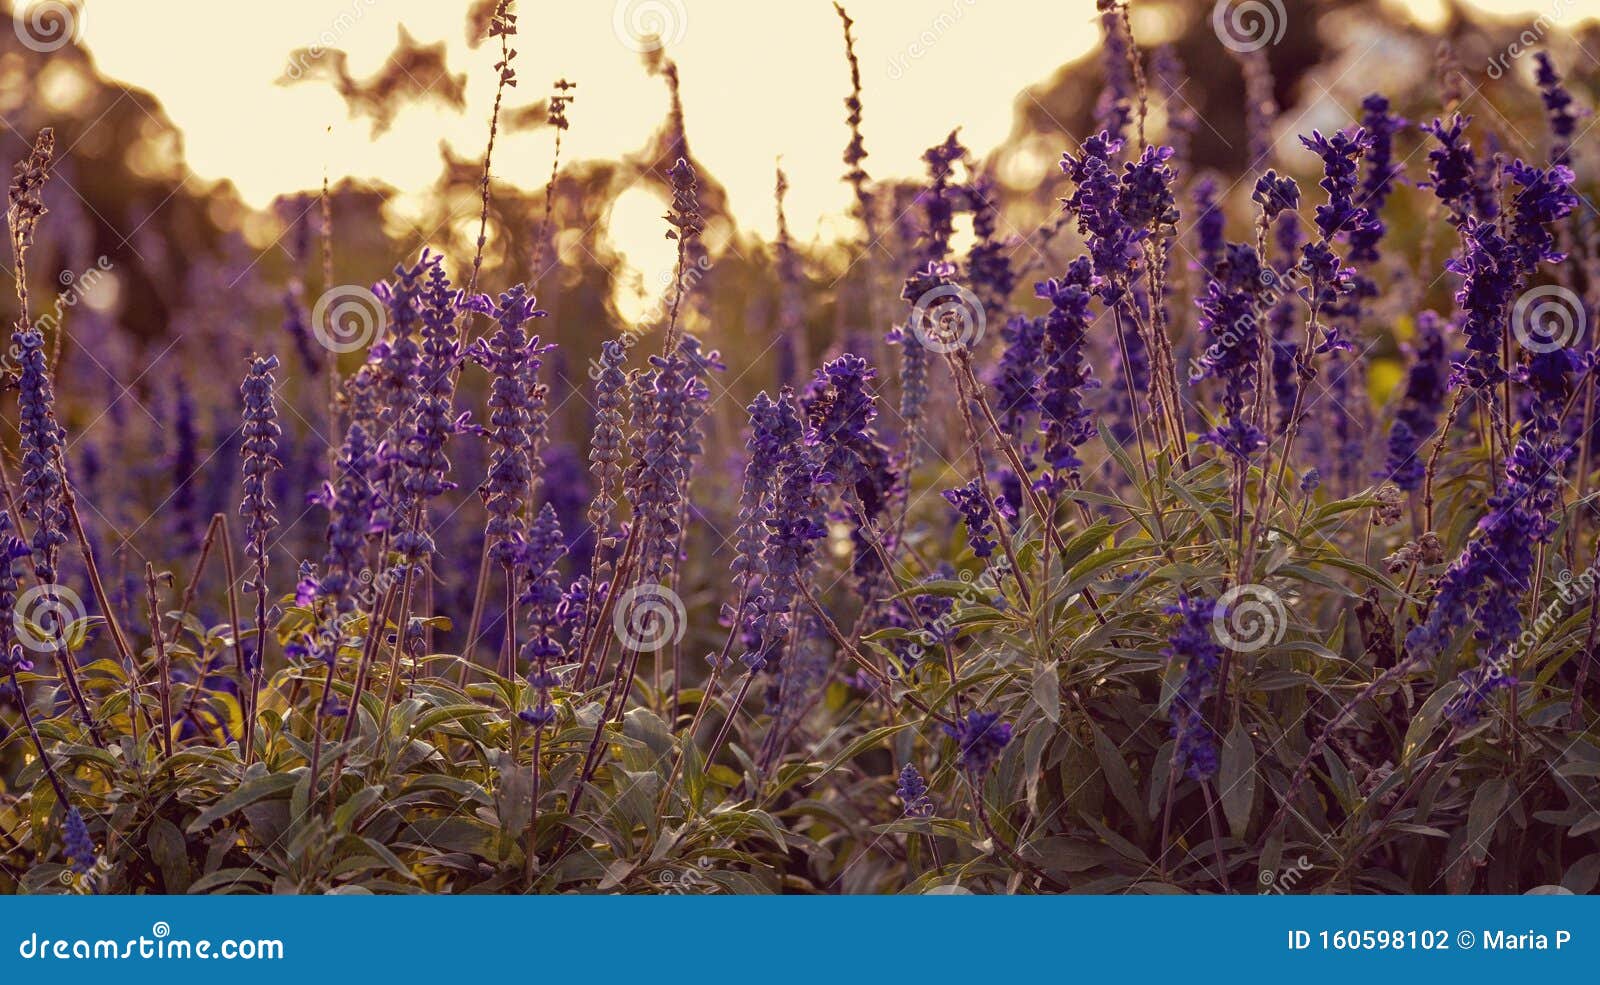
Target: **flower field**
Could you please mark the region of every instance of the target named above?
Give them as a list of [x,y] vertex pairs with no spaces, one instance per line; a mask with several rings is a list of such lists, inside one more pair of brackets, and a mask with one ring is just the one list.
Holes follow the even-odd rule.
[[[852,206],[832,241],[792,234],[784,198],[804,175],[777,170],[772,241],[738,231],[680,83],[696,66],[660,43],[640,45],[669,110],[636,162],[561,159],[603,77],[547,82],[516,46],[538,26],[533,4],[462,4],[475,40],[497,56],[480,157],[450,161],[435,234],[385,225],[373,189],[333,182],[282,197],[268,213],[123,195],[141,231],[106,236],[89,120],[6,104],[10,297],[0,507],[0,889],[8,893],[1354,894],[1592,892],[1600,883],[1600,393],[1600,214],[1593,205],[1595,36],[1574,23],[1403,25],[1374,4],[1078,2],[1099,43],[1037,107],[1084,124],[1038,127],[1054,142],[1045,177],[1022,188],[1000,155],[930,131],[918,178],[876,177],[862,26],[835,4],[836,45],[815,60],[842,98],[835,139]],[[601,204],[627,167],[661,190],[674,275],[640,319],[620,314]],[[1362,92],[1364,68],[1301,76],[1292,44],[1344,24],[1420,51],[1426,85]],[[71,28],[77,7],[51,2],[1,57],[44,66],[73,52],[40,39]],[[519,126],[553,136],[549,174],[518,188],[495,164]],[[389,82],[338,77],[312,48],[294,82],[336,85],[378,120]],[[685,4],[656,3],[649,38],[671,34]],[[426,47],[407,49],[411,80],[430,71]]]

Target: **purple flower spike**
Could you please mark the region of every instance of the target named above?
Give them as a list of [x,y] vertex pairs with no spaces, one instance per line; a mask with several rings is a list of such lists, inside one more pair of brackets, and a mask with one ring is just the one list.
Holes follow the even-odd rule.
[[974,711],[954,724],[943,727],[946,734],[957,741],[959,749],[958,761],[962,769],[976,778],[984,775],[993,767],[1012,737],[1013,729],[1011,724],[999,721],[999,713]]
[[969,543],[975,555],[980,558],[989,558],[997,544],[990,536],[994,533],[993,518],[993,505],[989,500],[983,479],[975,478],[965,485],[944,491],[941,496],[959,513],[966,523]]
[[1169,646],[1162,652],[1173,664],[1182,664],[1182,678],[1169,707],[1178,763],[1192,780],[1203,781],[1215,775],[1218,768],[1218,755],[1216,739],[1204,718],[1203,707],[1215,688],[1215,677],[1220,666],[1222,650],[1213,633],[1214,602],[1204,598],[1180,595],[1176,603],[1165,610],[1168,614],[1180,616],[1178,624],[1169,638]]

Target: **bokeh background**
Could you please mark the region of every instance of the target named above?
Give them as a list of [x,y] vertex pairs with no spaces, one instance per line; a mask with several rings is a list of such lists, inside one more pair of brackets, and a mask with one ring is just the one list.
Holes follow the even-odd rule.
[[[463,283],[476,245],[499,41],[485,37],[493,0],[309,0],[223,5],[192,0],[18,2],[0,41],[0,166],[22,159],[41,126],[57,130],[57,163],[30,268],[36,297],[58,300],[61,406],[90,524],[132,594],[144,562],[193,551],[213,513],[235,513],[239,379],[251,350],[283,356],[286,462],[277,499],[291,505],[276,552],[287,569],[316,551],[323,518],[304,502],[327,473],[329,380],[360,362],[306,341],[316,299],[343,285],[372,285],[427,245]],[[1101,22],[1093,1],[867,0],[851,5],[878,237],[865,249],[843,160],[851,79],[838,11],[826,0],[772,6],[727,0],[601,0],[579,4],[517,4],[516,85],[504,92],[492,163],[482,291],[530,280],[549,315],[539,331],[561,346],[550,363],[552,432],[545,487],[572,532],[584,529],[587,366],[606,337],[659,330],[676,248],[664,233],[668,166],[682,152],[698,167],[707,228],[685,320],[727,363],[710,419],[712,468],[701,481],[732,489],[741,459],[744,402],[782,379],[774,350],[780,334],[795,341],[801,372],[848,339],[868,339],[878,365],[894,365],[880,341],[897,306],[881,289],[915,267],[916,197],[926,180],[922,152],[958,128],[971,171],[992,177],[1002,238],[1019,258],[1018,302],[1082,248],[1070,227],[1044,237],[1059,212],[1060,156],[1090,132],[1102,86]],[[1175,97],[1195,117],[1194,166],[1236,176],[1276,166],[1314,185],[1314,166],[1295,135],[1352,124],[1364,94],[1383,90],[1411,120],[1432,117],[1445,86],[1495,131],[1501,153],[1538,155],[1543,129],[1529,58],[1507,58],[1511,45],[1551,49],[1575,92],[1591,93],[1600,77],[1600,2],[1263,2],[1278,33],[1266,47],[1281,113],[1267,160],[1249,160],[1240,63],[1219,40],[1211,2],[1138,2],[1131,26],[1144,49],[1170,43],[1186,67]],[[1364,382],[1372,408],[1384,405],[1399,376],[1399,330],[1374,337]],[[776,240],[775,168],[787,173],[786,216],[803,297],[786,308]],[[476,559],[481,531],[471,490],[462,490],[449,555]],[[1430,196],[1404,188],[1391,204],[1393,236],[1413,236]],[[556,177],[549,98],[558,79],[575,83]],[[1414,282],[1408,304],[1449,310],[1449,278]],[[732,518],[730,496],[727,517],[708,519],[707,572]],[[481,475],[480,443],[464,443],[457,466]],[[1151,99],[1148,127],[1159,140],[1167,125],[1163,100]],[[1399,151],[1418,174],[1425,148],[1413,133]],[[1577,140],[1578,173],[1590,173],[1593,141]],[[974,240],[964,216],[953,249],[961,255]],[[469,571],[440,590],[467,592]],[[0,312],[15,317],[9,290]]]

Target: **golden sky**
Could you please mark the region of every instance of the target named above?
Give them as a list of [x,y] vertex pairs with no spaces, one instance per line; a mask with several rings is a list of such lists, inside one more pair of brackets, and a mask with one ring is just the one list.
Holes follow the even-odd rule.
[[[326,167],[333,177],[376,178],[409,192],[425,188],[438,176],[440,140],[465,157],[481,156],[499,46],[467,47],[464,24],[468,0],[85,0],[78,26],[80,39],[105,74],[155,94],[184,135],[187,163],[202,180],[231,179],[249,204],[263,205],[280,192],[317,187]],[[744,228],[771,234],[773,166],[780,157],[791,179],[789,211],[797,236],[825,235],[848,204],[848,188],[839,180],[847,77],[839,25],[830,0],[521,0],[514,107],[541,100],[558,76],[580,83],[564,148],[567,158],[616,158],[639,147],[666,110],[662,84],[644,71],[638,51],[646,28],[657,29],[681,68],[688,129],[697,155],[728,189],[730,209]],[[968,146],[982,154],[1006,138],[1020,91],[1097,45],[1094,0],[852,0],[863,79],[869,169],[876,177],[918,174],[921,150],[958,125]],[[446,42],[451,71],[467,73],[465,114],[417,104],[403,110],[390,131],[373,140],[368,120],[350,118],[344,101],[326,84],[277,85],[291,51],[319,43],[346,50],[357,79],[379,69],[403,26],[421,43]],[[659,235],[660,200],[640,191],[623,197],[613,216],[613,237],[644,271],[666,264],[671,249]],[[551,143],[547,130],[503,136],[494,160],[497,179],[538,188],[548,173]],[[1544,11],[1563,27],[1600,14],[1600,0],[1546,0],[1545,8],[1519,0],[1479,0],[1473,5],[1498,13]],[[1440,0],[1396,2],[1422,19],[1437,15]],[[18,0],[24,11],[48,0]]]

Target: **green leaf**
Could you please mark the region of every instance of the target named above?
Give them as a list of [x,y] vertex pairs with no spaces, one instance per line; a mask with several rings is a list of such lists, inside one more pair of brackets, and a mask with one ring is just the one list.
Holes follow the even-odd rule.
[[1503,809],[1511,790],[1511,785],[1506,779],[1497,777],[1488,781],[1477,789],[1468,811],[1466,847],[1475,863],[1481,863],[1486,859],[1495,826],[1502,815]]
[[819,780],[843,764],[911,725],[910,721],[897,724],[879,727],[870,731],[853,741],[837,756],[824,769],[812,782]]
[[1147,823],[1134,779],[1124,756],[1098,726],[1090,723],[1093,730],[1096,756],[1109,787],[1120,805],[1138,822],[1141,829],[1146,827]]
[[1040,665],[1035,669],[1032,684],[1033,699],[1042,712],[1052,723],[1060,724],[1060,684],[1058,676],[1058,665],[1055,660]]
[[264,775],[246,782],[219,800],[188,825],[187,832],[194,833],[203,830],[216,820],[264,799],[288,792],[300,780],[301,769],[290,773]]
[[164,818],[158,817],[152,820],[146,841],[146,846],[150,856],[161,872],[164,892],[170,895],[183,894],[188,891],[191,881],[191,872],[185,839],[176,826]]
[[1219,796],[1231,832],[1240,839],[1244,839],[1249,823],[1253,804],[1256,778],[1256,755],[1252,740],[1242,721],[1236,721],[1225,739],[1221,753],[1218,777]]
[[1445,703],[1459,690],[1459,684],[1453,681],[1433,693],[1413,717],[1408,727],[1402,747],[1401,760],[1402,765],[1412,762],[1424,744],[1438,725]]

